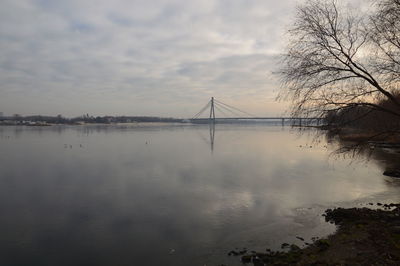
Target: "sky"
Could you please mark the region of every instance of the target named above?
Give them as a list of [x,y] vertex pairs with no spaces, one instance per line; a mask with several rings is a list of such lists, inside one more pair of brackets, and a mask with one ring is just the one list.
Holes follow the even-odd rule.
[[258,116],[281,115],[287,111],[287,103],[275,101],[280,89],[279,78],[276,74],[287,37],[286,31],[292,21],[297,0],[289,0],[112,0],[1,0],[0,5],[0,111],[7,115],[17,114],[27,115],[34,114],[74,116],[85,114],[94,115],[141,115],[190,118],[200,110],[212,96],[221,101]]

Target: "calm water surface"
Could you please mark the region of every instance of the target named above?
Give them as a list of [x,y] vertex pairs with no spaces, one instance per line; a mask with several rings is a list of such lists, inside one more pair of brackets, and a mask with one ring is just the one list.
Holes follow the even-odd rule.
[[223,263],[230,265],[240,265],[239,259],[226,256],[231,249],[245,247],[252,250],[278,249],[283,242],[302,244],[295,236],[303,236],[307,241],[314,236],[323,236],[333,232],[335,228],[324,221],[321,215],[326,208],[337,206],[351,206],[374,202],[400,202],[400,185],[393,180],[383,176],[380,160],[355,160],[330,155],[337,147],[336,143],[327,144],[324,139],[315,144],[310,134],[300,135],[280,126],[262,125],[217,125],[214,132],[206,125],[132,125],[128,126],[0,127],[0,265],[217,265]]

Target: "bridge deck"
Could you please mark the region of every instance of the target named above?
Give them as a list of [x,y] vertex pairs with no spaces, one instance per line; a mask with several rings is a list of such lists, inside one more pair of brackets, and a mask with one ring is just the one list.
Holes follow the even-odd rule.
[[[323,118],[310,118],[292,117],[232,117],[228,118],[215,118],[215,120],[301,120],[320,120]],[[196,118],[187,120],[197,120],[201,121],[206,120],[210,120],[210,118]]]

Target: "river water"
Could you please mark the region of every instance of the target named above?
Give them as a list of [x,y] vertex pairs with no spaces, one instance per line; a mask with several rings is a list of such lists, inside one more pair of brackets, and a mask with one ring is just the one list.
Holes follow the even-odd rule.
[[346,155],[333,155],[339,144],[321,138],[315,139],[312,129],[301,134],[294,130],[276,125],[216,125],[214,129],[205,125],[137,124],[105,126],[0,127],[0,265],[200,265],[241,265],[239,257],[226,256],[230,250],[246,248],[252,250],[279,249],[283,242],[303,244],[296,236],[304,237],[306,242],[315,236],[325,236],[335,231],[334,226],[326,223],[321,215],[325,209],[337,206],[364,206],[370,202],[400,202],[400,183],[383,175],[382,159],[353,158]]

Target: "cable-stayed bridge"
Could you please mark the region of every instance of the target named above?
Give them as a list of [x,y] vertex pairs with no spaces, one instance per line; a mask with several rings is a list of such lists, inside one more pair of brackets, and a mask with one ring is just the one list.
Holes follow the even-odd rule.
[[[320,118],[316,118],[288,117],[272,117],[263,117],[257,116],[240,109],[228,104],[222,102],[212,97],[202,109],[191,118],[187,121],[194,123],[232,123],[236,121],[241,122],[254,120],[265,121],[280,121],[284,125],[286,120],[293,125],[318,124],[323,120]],[[222,115],[220,116],[216,116],[216,111]]]

